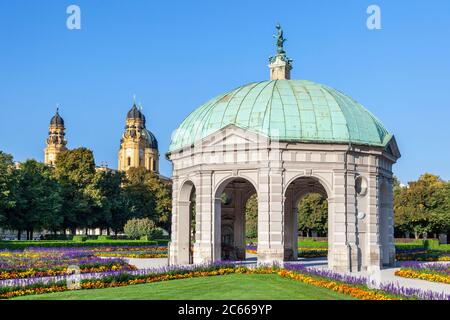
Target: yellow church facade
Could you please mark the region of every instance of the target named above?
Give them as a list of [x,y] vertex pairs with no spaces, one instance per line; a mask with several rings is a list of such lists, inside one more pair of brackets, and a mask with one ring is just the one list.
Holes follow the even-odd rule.
[[148,170],[157,173],[159,172],[159,158],[158,143],[156,138],[150,131],[146,129],[146,120],[145,116],[135,103],[127,115],[125,130],[122,136],[119,153],[118,154],[118,167],[119,171],[126,171],[131,168],[144,167]]
[[57,109],[56,113],[51,119],[49,128],[48,139],[47,137],[44,159],[44,163],[48,165],[54,165],[56,160],[57,155],[61,152],[67,150],[67,142],[65,139],[65,128],[64,121],[59,114],[59,109]]
[[[146,118],[141,109],[134,103],[132,107],[127,113],[125,130],[120,141],[120,148],[118,154],[118,170],[126,172],[131,168],[145,167],[149,171],[159,174],[159,159],[158,142],[154,134],[146,128]],[[56,114],[51,119],[49,129],[48,137],[46,141],[46,147],[44,151],[44,163],[51,166],[54,166],[59,153],[67,150],[67,141],[65,138],[65,123],[57,108]]]

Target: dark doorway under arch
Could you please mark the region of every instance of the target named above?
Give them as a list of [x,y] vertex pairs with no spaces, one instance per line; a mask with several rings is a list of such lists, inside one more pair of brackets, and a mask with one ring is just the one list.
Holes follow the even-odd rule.
[[216,192],[216,217],[220,217],[220,222],[221,260],[245,260],[246,256],[246,220],[245,213],[246,205],[251,196],[257,193],[252,183],[245,179],[241,178],[234,178],[223,182]]
[[[299,204],[302,199],[309,194],[317,194],[321,196],[325,199],[328,199],[328,195],[325,188],[318,179],[311,177],[299,177],[291,182],[285,192],[284,215],[284,260],[290,261],[298,259],[298,216]],[[330,215],[328,206],[328,225]]]

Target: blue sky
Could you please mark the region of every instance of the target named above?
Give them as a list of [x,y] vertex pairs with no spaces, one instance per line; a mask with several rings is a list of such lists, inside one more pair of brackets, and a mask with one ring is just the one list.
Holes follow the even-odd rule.
[[[373,112],[396,137],[403,156],[393,169],[403,183],[415,179],[423,172],[431,172],[450,180],[450,18],[450,1],[410,1],[349,0],[345,1],[303,0],[277,2],[271,1],[143,1],[97,0],[47,1],[0,0],[0,150],[13,154],[17,161],[34,158],[42,161],[49,121],[58,102],[67,126],[67,137],[70,148],[84,146],[93,149],[97,164],[106,160],[111,168],[117,168],[117,153],[127,111],[131,107],[135,93],[148,119],[148,128],[158,137],[161,156],[161,173],[171,176],[171,164],[164,158],[170,143],[171,133],[192,110],[212,97],[246,83],[268,79],[267,58],[274,53],[274,26],[278,20],[285,30],[287,55],[294,60],[293,78],[311,80],[329,85],[350,95]],[[382,30],[368,30],[366,26],[367,8],[372,3],[381,7]],[[81,30],[67,30],[66,25],[66,9],[72,3],[81,7]]]

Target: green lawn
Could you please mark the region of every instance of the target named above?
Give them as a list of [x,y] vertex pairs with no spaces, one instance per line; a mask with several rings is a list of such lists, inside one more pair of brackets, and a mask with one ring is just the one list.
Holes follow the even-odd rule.
[[326,248],[328,245],[327,241],[319,241],[312,239],[305,239],[301,240],[298,240],[298,246],[301,247],[311,247]]
[[347,300],[351,297],[323,288],[313,286],[281,277],[277,275],[254,275],[233,274],[233,275],[193,278],[139,285],[114,288],[82,290],[21,297],[16,299],[68,300],[112,300],[127,299],[136,300],[140,299],[149,300],[232,300],[245,300],[262,299],[275,300],[279,299],[302,300]]

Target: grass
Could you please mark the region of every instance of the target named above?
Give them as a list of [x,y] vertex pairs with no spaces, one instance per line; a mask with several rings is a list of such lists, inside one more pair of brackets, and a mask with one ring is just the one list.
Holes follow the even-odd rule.
[[199,278],[193,278],[146,284],[112,288],[83,290],[20,297],[15,299],[36,300],[286,300],[350,300],[352,297],[323,288],[317,287],[281,277],[274,274],[265,275],[251,274],[234,274],[232,275],[218,276]]
[[298,240],[298,246],[301,247],[311,247],[324,248],[328,247],[328,245],[327,241],[320,241],[312,239],[304,239],[302,240]]

